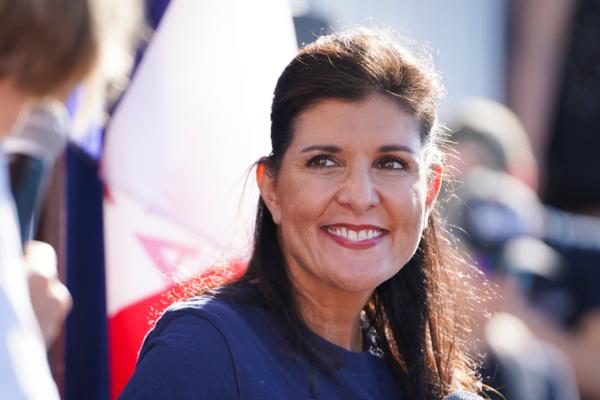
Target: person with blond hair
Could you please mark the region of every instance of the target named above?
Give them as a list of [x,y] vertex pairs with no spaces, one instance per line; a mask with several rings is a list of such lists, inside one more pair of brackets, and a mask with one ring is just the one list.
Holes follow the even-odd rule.
[[0,282],[0,384],[3,399],[57,399],[59,395],[48,366],[45,347],[54,341],[71,306],[72,301],[68,291],[56,276],[56,257],[51,245],[39,242],[24,243],[24,257],[16,216],[16,209],[9,187],[7,154],[14,150],[27,149],[51,164],[64,148],[69,121],[64,103],[75,86],[101,69],[106,29],[106,7],[98,0],[0,0]]

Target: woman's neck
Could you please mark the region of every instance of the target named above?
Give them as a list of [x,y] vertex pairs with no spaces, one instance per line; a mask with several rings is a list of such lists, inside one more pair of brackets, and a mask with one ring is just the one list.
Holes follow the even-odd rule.
[[322,295],[317,296],[313,295],[309,292],[300,292],[298,300],[298,305],[301,313],[305,321],[310,329],[323,338],[332,343],[347,350],[357,352],[362,351],[363,340],[360,319],[360,315],[363,308],[370,296],[361,295],[352,293],[348,294],[332,293],[328,292],[326,296]]

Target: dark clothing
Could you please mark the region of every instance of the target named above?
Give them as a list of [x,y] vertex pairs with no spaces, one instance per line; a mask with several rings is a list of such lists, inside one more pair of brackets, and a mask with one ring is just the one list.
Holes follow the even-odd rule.
[[280,325],[267,309],[252,303],[217,298],[195,298],[171,307],[163,316],[145,339],[134,375],[120,396],[121,400],[136,399],[330,399],[403,399],[401,387],[386,361],[368,352],[359,353],[347,351],[324,340],[311,332],[307,332],[322,349],[340,357],[341,367],[330,374],[324,373],[295,352],[283,335]]
[[547,157],[547,187],[544,199],[546,203],[562,209],[574,211],[583,209],[600,207],[600,175],[596,173],[597,154],[600,150],[600,80],[600,0],[580,0],[577,5],[570,35],[568,52],[564,58],[563,75],[558,94],[554,120],[551,128],[549,146]]
[[584,315],[600,309],[600,267],[598,263],[600,256],[600,249],[566,246],[560,243],[549,243],[564,259],[565,265],[560,274],[554,279],[549,280],[538,276],[533,278],[529,294],[532,303],[546,311],[548,315],[552,315],[556,321],[569,328],[576,326]]

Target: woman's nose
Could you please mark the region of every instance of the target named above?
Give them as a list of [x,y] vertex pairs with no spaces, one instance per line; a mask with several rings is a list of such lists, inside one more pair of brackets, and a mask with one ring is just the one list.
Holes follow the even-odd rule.
[[380,203],[380,198],[374,181],[369,169],[365,168],[354,168],[348,172],[341,185],[337,194],[337,201],[344,206],[351,209],[354,213],[358,214],[363,213]]

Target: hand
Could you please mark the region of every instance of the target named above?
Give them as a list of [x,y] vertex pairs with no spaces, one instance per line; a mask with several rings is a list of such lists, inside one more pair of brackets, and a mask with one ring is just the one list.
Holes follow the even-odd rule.
[[24,255],[24,263],[28,272],[28,282],[32,306],[42,332],[47,347],[49,348],[57,337],[62,325],[72,306],[72,298],[68,290],[58,278],[56,264],[56,255],[53,249],[49,244],[37,241],[31,241],[26,244]]

